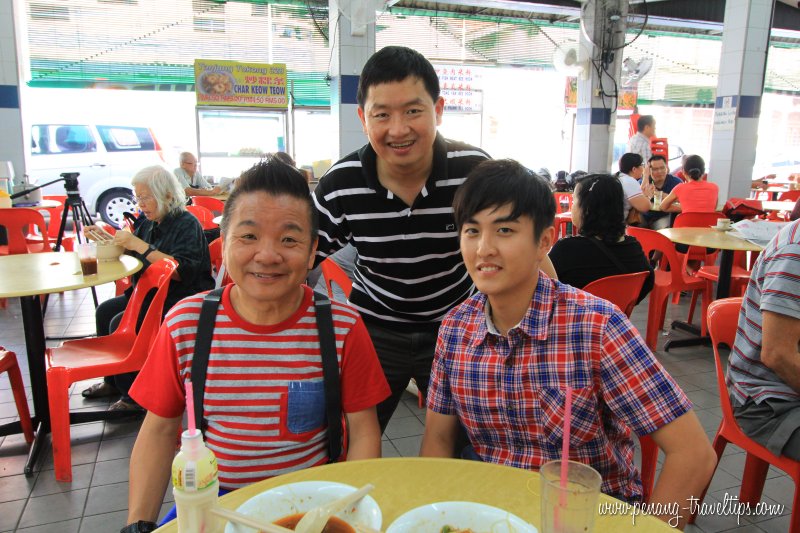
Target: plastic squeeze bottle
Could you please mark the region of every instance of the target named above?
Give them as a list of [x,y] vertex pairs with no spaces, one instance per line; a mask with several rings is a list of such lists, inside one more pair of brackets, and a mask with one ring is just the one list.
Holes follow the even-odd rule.
[[173,494],[176,506],[179,533],[221,533],[223,529],[221,520],[210,512],[211,508],[217,506],[219,486],[217,461],[213,451],[206,447],[201,432],[195,427],[192,389],[191,382],[186,381],[187,409],[189,428],[182,433],[180,451],[175,457],[172,464],[172,472]]

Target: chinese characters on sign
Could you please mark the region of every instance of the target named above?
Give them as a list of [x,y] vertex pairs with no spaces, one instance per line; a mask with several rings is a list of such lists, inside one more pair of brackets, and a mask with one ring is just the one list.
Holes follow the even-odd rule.
[[198,60],[194,62],[195,78],[195,89],[198,106],[226,106],[282,108],[288,108],[287,73],[285,64],[262,64],[217,60]]
[[456,112],[481,113],[482,109],[482,99],[481,74],[478,68],[464,65],[437,65],[435,69],[440,82],[441,95],[445,101],[445,111]]

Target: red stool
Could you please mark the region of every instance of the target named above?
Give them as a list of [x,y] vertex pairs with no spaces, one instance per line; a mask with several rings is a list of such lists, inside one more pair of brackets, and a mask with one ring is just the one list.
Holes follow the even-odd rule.
[[33,443],[34,437],[33,428],[21,374],[17,361],[15,353],[0,347],[0,373],[8,372],[14,398],[17,408],[25,440],[29,444]]

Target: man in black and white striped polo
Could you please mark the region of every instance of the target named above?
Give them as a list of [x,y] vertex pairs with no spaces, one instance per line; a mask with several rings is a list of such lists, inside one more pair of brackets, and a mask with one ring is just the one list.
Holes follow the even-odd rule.
[[314,193],[320,216],[318,262],[351,242],[358,251],[353,286],[349,301],[360,313],[368,329],[393,395],[377,407],[379,419],[383,431],[412,376],[423,394],[427,388],[439,324],[444,315],[473,292],[474,288],[462,261],[452,207],[455,191],[472,168],[489,157],[483,150],[460,142],[447,140],[436,132],[445,108],[436,73],[429,61],[416,51],[405,47],[389,46],[375,53],[366,63],[360,77],[357,96],[360,118],[369,143],[336,163],[322,178]]

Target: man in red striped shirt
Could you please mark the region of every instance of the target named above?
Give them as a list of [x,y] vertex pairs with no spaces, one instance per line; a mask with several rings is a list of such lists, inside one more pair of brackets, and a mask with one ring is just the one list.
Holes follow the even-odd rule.
[[[207,423],[206,440],[218,459],[220,486],[228,491],[266,478],[328,462],[327,433],[322,362],[312,290],[303,283],[313,263],[316,246],[316,216],[305,180],[297,170],[273,158],[245,171],[225,206],[222,225],[225,267],[234,282],[223,291],[214,326],[202,410]],[[177,434],[185,407],[184,382],[190,375],[203,293],[180,301],[168,314],[131,393],[148,412],[131,456],[128,524],[133,526],[156,519],[168,482]],[[380,433],[375,406],[390,394],[368,333],[358,313],[347,305],[332,302],[333,324],[341,377],[341,404],[348,426],[347,460],[381,457]]]

